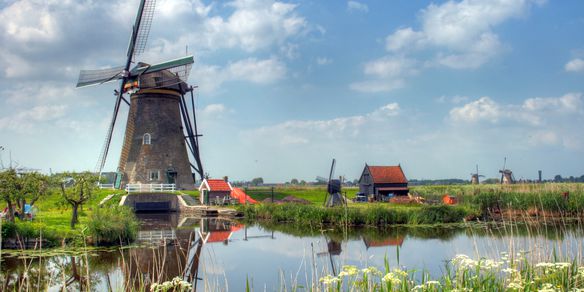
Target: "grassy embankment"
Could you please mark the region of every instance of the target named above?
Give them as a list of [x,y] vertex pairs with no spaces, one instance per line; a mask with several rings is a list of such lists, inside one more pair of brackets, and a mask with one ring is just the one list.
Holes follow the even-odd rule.
[[[287,196],[292,196],[308,200],[311,205],[274,205],[268,204],[240,207],[248,219],[272,222],[289,222],[312,225],[368,225],[373,226],[399,224],[414,225],[461,222],[465,219],[501,219],[508,215],[517,221],[535,221],[553,217],[560,218],[581,218],[584,214],[584,184],[553,184],[482,185],[478,186],[468,185],[436,186],[415,186],[410,189],[411,193],[422,197],[433,205],[398,205],[390,203],[349,203],[347,208],[322,208],[325,194],[325,187],[293,187],[287,186],[274,188],[274,199],[281,199]],[[250,188],[245,191],[253,198],[260,201],[272,196],[272,188]],[[459,204],[455,206],[443,206],[441,201],[443,194],[449,194],[457,197]],[[358,190],[357,188],[345,188],[346,196],[351,199]]]
[[[110,244],[133,239],[131,238],[136,235],[131,233],[137,230],[137,224],[134,220],[133,213],[129,210],[115,207],[119,202],[123,190],[96,190],[92,196],[83,206],[79,213],[79,221],[74,228],[69,227],[72,214],[71,207],[63,202],[60,193],[54,192],[38,200],[33,207],[38,210],[33,221],[15,219],[15,224],[4,221],[2,223],[2,236],[3,240],[15,239],[22,242],[43,237],[45,245],[56,246],[64,243],[70,245],[83,245],[87,238],[100,244]],[[104,208],[99,208],[99,202],[110,194],[118,194],[104,204]]]

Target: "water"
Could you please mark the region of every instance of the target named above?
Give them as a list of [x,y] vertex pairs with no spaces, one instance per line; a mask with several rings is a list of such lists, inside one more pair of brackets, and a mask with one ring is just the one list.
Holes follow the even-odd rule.
[[446,262],[457,254],[464,254],[474,257],[498,258],[502,251],[518,252],[525,249],[535,259],[549,259],[551,254],[563,255],[572,258],[582,258],[582,244],[584,237],[578,224],[567,228],[561,225],[529,226],[489,226],[434,228],[414,228],[396,227],[387,229],[369,228],[338,230],[322,230],[308,226],[274,225],[270,226],[246,225],[230,221],[182,217],[177,214],[141,214],[140,218],[142,222],[139,240],[142,246],[132,248],[83,253],[79,255],[53,255],[40,258],[20,258],[3,256],[0,279],[1,291],[12,290],[10,287],[28,285],[59,292],[64,285],[73,292],[88,286],[97,291],[122,291],[126,287],[149,287],[150,281],[165,281],[177,276],[196,278],[199,290],[225,290],[240,291],[244,289],[247,281],[256,290],[279,290],[284,287],[315,282],[323,275],[338,273],[343,265],[355,265],[359,267],[374,266],[383,270],[385,260],[393,267],[424,270],[436,277],[442,274]]

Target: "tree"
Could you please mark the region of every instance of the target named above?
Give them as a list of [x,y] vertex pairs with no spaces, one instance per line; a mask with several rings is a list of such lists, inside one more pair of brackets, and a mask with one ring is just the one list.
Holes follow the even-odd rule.
[[294,178],[289,182],[294,185],[298,185],[299,183],[298,179]]
[[554,182],[562,182],[563,180],[563,179],[561,175],[555,175],[554,178]]
[[307,183],[305,180],[301,180],[300,183],[300,185],[306,185]]
[[264,182],[262,177],[260,177],[252,179],[251,184],[255,186],[262,185]]
[[98,176],[88,172],[78,173],[64,174],[64,176],[60,183],[63,198],[67,203],[71,205],[72,209],[71,228],[74,228],[76,223],[78,222],[78,208],[90,199],[93,191],[97,188]]
[[23,220],[25,216],[25,206],[28,204],[31,208],[37,200],[48,193],[50,185],[50,179],[46,176],[36,172],[24,173],[19,173],[13,169],[8,169],[0,173],[0,195],[2,198],[8,205],[8,212],[7,217],[9,221],[14,222],[14,218],[15,210],[21,220]]

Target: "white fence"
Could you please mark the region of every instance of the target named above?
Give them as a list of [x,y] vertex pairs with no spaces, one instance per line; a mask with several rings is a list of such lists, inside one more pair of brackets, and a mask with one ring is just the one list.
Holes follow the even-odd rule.
[[175,192],[176,190],[176,184],[127,184],[125,189],[128,193],[143,192]]
[[151,242],[161,240],[175,240],[177,237],[174,229],[170,230],[161,230],[143,231],[139,231],[138,234],[138,241],[149,241]]
[[114,184],[100,184],[102,183],[98,184],[99,188],[102,189],[114,189]]

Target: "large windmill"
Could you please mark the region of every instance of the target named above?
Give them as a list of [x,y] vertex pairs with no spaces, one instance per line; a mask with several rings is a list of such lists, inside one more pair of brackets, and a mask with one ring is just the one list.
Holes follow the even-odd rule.
[[476,166],[476,171],[475,173],[471,173],[471,184],[479,184],[480,182],[480,177],[484,177],[484,175],[479,175],[478,167],[478,163]]
[[503,168],[498,172],[502,174],[501,175],[500,183],[503,184],[511,184],[515,183],[514,177],[512,172],[510,169],[506,169],[506,156],[504,159],[504,163]]
[[[156,0],[141,0],[129,43],[125,65],[119,67],[95,70],[81,70],[77,87],[95,85],[120,80],[119,90],[115,91],[116,99],[112,117],[101,154],[95,170],[101,174],[107,158],[114,128],[122,101],[130,106],[123,145],[119,162],[116,186],[120,187],[126,184],[171,183],[182,189],[194,189],[194,179],[193,170],[202,180],[204,174],[199,151],[199,145],[195,114],[193,88],[186,83],[193,63],[193,56],[188,56],[152,65],[135,60],[145,49],[155,9]],[[190,111],[184,94],[190,93]],[[195,162],[190,162],[187,148]]]

